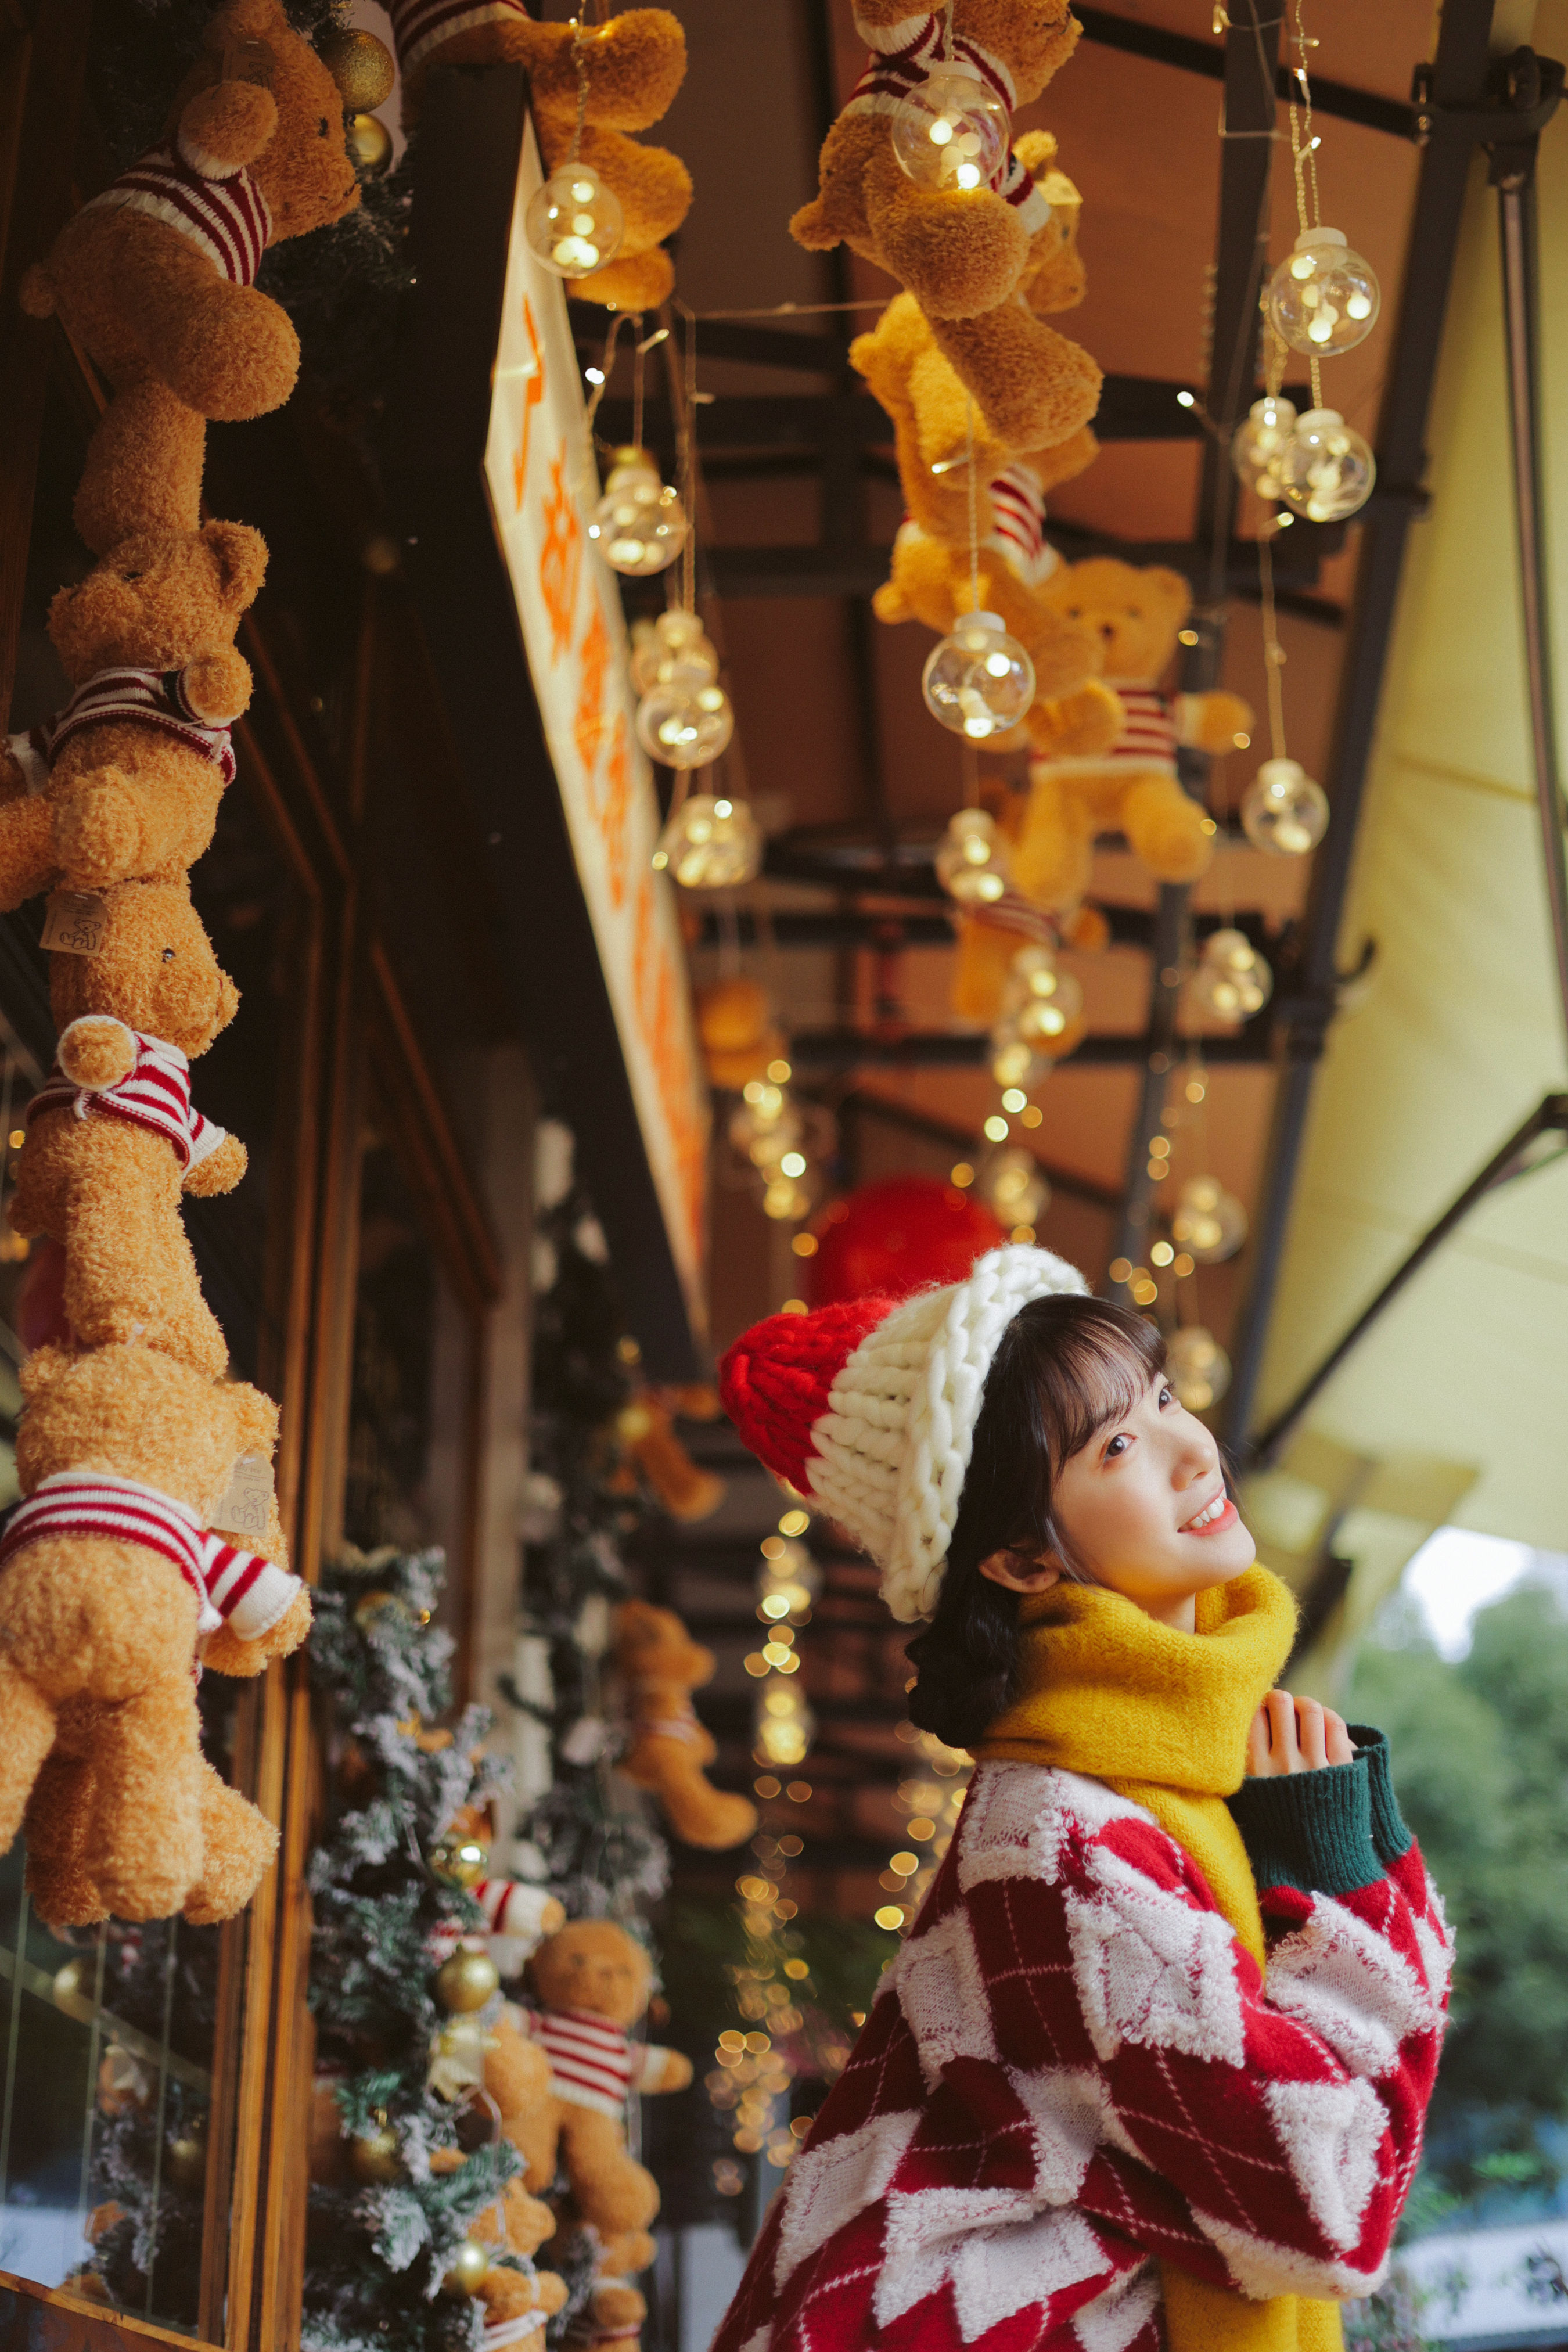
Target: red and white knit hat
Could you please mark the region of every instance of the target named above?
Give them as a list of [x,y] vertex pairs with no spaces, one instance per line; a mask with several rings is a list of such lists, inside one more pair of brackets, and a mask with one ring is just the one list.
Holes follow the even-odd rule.
[[721,1360],[719,1383],[725,1409],[752,1453],[842,1525],[882,1570],[882,1594],[896,1619],[908,1623],[932,1612],[956,1520],[988,1370],[1007,1326],[1024,1305],[1043,1296],[1086,1293],[1083,1277],[1061,1258],[1037,1247],[1010,1244],[982,1255],[965,1281],[904,1298],[865,1297],[802,1314],[773,1315],[741,1336]]

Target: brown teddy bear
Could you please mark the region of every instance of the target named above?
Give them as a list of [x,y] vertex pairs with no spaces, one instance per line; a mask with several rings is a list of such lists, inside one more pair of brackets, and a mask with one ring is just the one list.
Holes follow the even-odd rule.
[[[276,1406],[247,1385],[215,1383],[148,1347],[107,1346],[78,1357],[51,1347],[31,1356],[20,1371],[25,1405],[16,1444],[17,1476],[26,1498],[0,1546],[0,1842],[10,1846],[57,1738],[65,1742],[52,1792],[36,1811],[46,1879],[78,1908],[93,1896],[123,1919],[163,1917],[190,1903],[193,1917],[216,1918],[247,1900],[276,1847],[276,1831],[231,1790],[219,1798],[201,1755],[193,1666],[203,1621],[218,1622],[211,1602],[215,1549],[205,1534],[240,1455],[270,1453],[277,1432]],[[239,1629],[276,1655],[297,1645],[309,1627],[309,1600],[298,1581],[274,1568],[272,1587]]]
[[1030,717],[1030,737],[1041,756],[1032,761],[1029,802],[1012,856],[1014,881],[1026,898],[1044,908],[1074,906],[1088,884],[1096,833],[1119,829],[1150,871],[1162,882],[1190,883],[1203,874],[1212,858],[1215,824],[1178,782],[1174,752],[1179,742],[1218,754],[1251,726],[1251,709],[1237,696],[1223,691],[1168,698],[1160,687],[1192,604],[1189,585],[1178,573],[1159,566],[1135,567],[1107,556],[1059,567],[1038,592],[1056,613],[1095,634],[1102,645],[1105,683],[1116,690],[1123,709],[1121,731],[1107,748],[1101,707],[1082,695],[1037,706]]
[[254,418],[288,400],[299,369],[299,341],[286,313],[253,283],[267,247],[341,219],[359,203],[359,185],[346,152],[343,100],[326,62],[289,24],[280,0],[228,0],[208,25],[202,55],[175,97],[164,142],[92,199],[64,226],[47,257],[24,276],[20,299],[31,316],[54,314],[108,378],[114,393],[91,440],[74,509],[80,536],[99,554],[149,529],[194,530],[197,524],[206,418]]
[[484,2306],[487,2330],[510,2328],[532,2315],[540,2326],[563,2307],[569,2292],[567,2280],[554,2270],[535,2268],[532,2260],[540,2246],[554,2234],[557,2220],[550,2206],[531,2195],[516,2179],[507,2182],[499,2199],[484,2209],[470,2234],[480,2245],[522,2258],[527,2268],[494,2262],[476,2291],[476,2299]]
[[615,1662],[623,1680],[633,1728],[631,1742],[618,1767],[636,1785],[657,1793],[674,1833],[689,1844],[714,1851],[736,1847],[755,1832],[757,1811],[746,1797],[714,1789],[705,1775],[717,1752],[711,1735],[701,1726],[691,1705],[690,1692],[710,1680],[716,1664],[712,1653],[691,1639],[675,1612],[631,1600],[616,1610],[613,1640]]
[[[89,1925],[109,1916],[110,1906],[87,1868],[84,1851],[96,1797],[99,1747],[108,1702],[81,1697],[65,1702],[58,1713],[56,1743],[40,1772],[26,1811],[26,1885],[37,1910],[50,1927]],[[263,1555],[241,1554],[210,1532],[204,1539],[209,1597],[224,1621],[197,1638],[201,1665],[247,1679],[300,1645],[311,1622],[309,1593],[288,1571],[288,1553],[274,1497]],[[181,1907],[193,1925],[213,1924],[235,1916],[247,1906],[276,1849],[277,1831],[202,1758],[198,1782],[203,1843],[202,1875]],[[235,1557],[253,1564],[243,1594],[232,1571]],[[211,1581],[215,1559],[231,1570],[215,1593]]]
[[248,705],[252,674],[233,643],[240,619],[261,586],[268,552],[260,533],[244,524],[214,520],[195,531],[149,532],[122,543],[75,586],[60,589],[49,606],[48,634],[74,690],[67,705],[39,727],[0,744],[0,908],[11,908],[59,880],[74,890],[97,890],[130,877],[176,880],[211,843],[220,796],[236,772],[229,729]]
[[690,176],[679,158],[661,148],[641,145],[624,134],[648,128],[664,115],[685,78],[685,37],[678,17],[665,8],[632,8],[580,33],[573,24],[534,22],[518,0],[390,0],[406,113],[416,108],[426,76],[433,66],[520,63],[529,69],[533,113],[545,173],[552,174],[567,162],[577,124],[581,68],[584,122],[579,153],[620,203],[625,227],[617,252],[605,267],[572,282],[573,296],[627,312],[654,309],[670,298],[675,272],[662,244],[684,221],[692,197]]
[[509,2132],[526,2159],[525,2186],[535,2194],[550,2190],[559,2165],[564,2168],[575,2209],[604,2245],[646,2228],[658,2210],[658,2189],[651,2175],[628,2154],[625,2137],[626,2103],[633,2089],[647,2094],[683,2089],[691,2080],[690,2062],[676,2051],[630,2042],[629,2032],[647,2009],[652,1976],[647,1954],[625,1928],[607,1919],[577,1920],[545,1940],[529,1965],[538,2006],[523,2014],[530,2035],[543,2050],[552,2069],[549,2095],[524,2112]]
[[[906,0],[857,0],[854,23],[871,51],[867,69],[823,144],[820,194],[792,218],[791,234],[809,250],[826,250],[844,243],[894,278],[916,300],[992,432],[1010,450],[1043,448],[1067,440],[1091,419],[1099,402],[1101,373],[1086,352],[1047,325],[1039,311],[1055,301],[1047,286],[1037,307],[1019,296],[1060,245],[1047,197],[1019,148],[1009,149],[1000,184],[970,189],[921,187],[906,174],[892,147],[891,116],[899,102],[943,61],[948,14],[910,16]],[[1079,31],[1065,0],[955,0],[951,20],[954,51],[1011,109],[1036,100],[1072,53]]]
[[8,1214],[16,1233],[50,1235],[65,1245],[64,1307],[78,1344],[142,1340],[216,1378],[227,1365],[226,1343],[203,1297],[179,1210],[182,1191],[208,1196],[235,1189],[247,1164],[244,1145],[193,1109],[188,1060],[205,1052],[237,1010],[238,992],[216,961],[184,884],[137,882],[118,884],[103,897],[102,946],[96,954],[56,953],[51,960],[51,1003],[60,1033],[55,1069],[26,1111],[26,1133]]

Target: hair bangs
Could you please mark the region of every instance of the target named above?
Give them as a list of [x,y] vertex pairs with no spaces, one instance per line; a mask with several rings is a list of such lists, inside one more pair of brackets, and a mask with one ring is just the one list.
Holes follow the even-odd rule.
[[1038,1394],[1053,1471],[1056,1475],[1109,1423],[1130,1413],[1165,1366],[1165,1342],[1154,1324],[1113,1308],[1105,1318],[1083,1317],[1054,1333],[1050,1373],[1040,1381]]

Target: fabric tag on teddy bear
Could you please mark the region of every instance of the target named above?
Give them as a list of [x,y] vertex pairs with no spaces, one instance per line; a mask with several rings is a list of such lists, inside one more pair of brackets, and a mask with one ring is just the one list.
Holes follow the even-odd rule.
[[261,1544],[268,1537],[273,1492],[272,1463],[261,1454],[247,1454],[236,1460],[227,1486],[212,1513],[211,1526],[222,1532]]
[[59,891],[50,895],[39,945],[47,950],[92,957],[102,952],[109,917],[104,898],[93,893]]

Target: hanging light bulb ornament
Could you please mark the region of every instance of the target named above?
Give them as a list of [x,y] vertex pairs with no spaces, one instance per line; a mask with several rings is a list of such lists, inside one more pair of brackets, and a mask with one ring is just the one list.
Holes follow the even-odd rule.
[[934,859],[936,876],[942,888],[961,908],[992,905],[1003,897],[1011,877],[1007,847],[988,812],[968,806],[952,815]]
[[525,215],[525,236],[537,260],[566,280],[584,278],[605,265],[618,251],[625,229],[621,203],[592,167],[574,158],[548,178],[531,198]]
[[1006,632],[1000,615],[974,610],[959,617],[952,633],[940,641],[928,658],[922,675],[922,692],[929,710],[942,725],[975,742],[1008,731],[1020,723],[1034,702],[1036,688],[1035,668],[1026,649]]
[[656,687],[638,705],[634,726],[638,740],[650,758],[682,772],[709,765],[727,748],[734,730],[733,709],[723,688],[714,681],[689,691],[674,685]]
[[1319,407],[1301,415],[1278,460],[1279,496],[1298,514],[1317,523],[1345,520],[1364,506],[1375,482],[1376,471],[1373,452],[1363,436],[1347,425],[1339,411]]
[[1194,1325],[1176,1331],[1166,1345],[1166,1375],[1182,1406],[1194,1412],[1205,1411],[1222,1397],[1230,1383],[1231,1369],[1229,1358],[1206,1327]]
[[1183,1184],[1172,1226],[1173,1238],[1200,1264],[1220,1264],[1236,1255],[1245,1244],[1249,1224],[1244,1205],[1212,1175],[1203,1174],[1190,1178]]
[[684,888],[714,890],[736,887],[755,878],[763,864],[763,838],[749,803],[722,796],[692,793],[672,812],[661,835],[653,862]]
[[614,570],[626,576],[649,576],[664,570],[680,552],[687,536],[687,521],[677,490],[664,484],[647,451],[628,446],[614,452],[611,470],[587,533]]
[[719,658],[696,614],[682,607],[670,607],[652,620],[635,620],[632,629],[633,648],[629,667],[630,680],[640,697],[648,693],[657,686],[680,685],[692,689],[719,677]]
[[1012,961],[1007,990],[1006,1014],[1015,1035],[1047,1059],[1058,1059],[1073,1051],[1086,1030],[1081,983],[1071,974],[1058,970],[1050,949],[1033,943],[1020,950]]
[[921,187],[967,191],[992,184],[1005,167],[1011,132],[1009,110],[1000,96],[984,82],[978,68],[963,58],[943,60],[898,103],[891,116],[890,135],[895,156],[906,174]]
[[1370,263],[1350,248],[1342,231],[1321,226],[1302,229],[1290,254],[1273,273],[1266,297],[1269,317],[1279,336],[1296,351],[1321,358],[1354,349],[1370,332],[1380,309],[1380,287]]
[[1232,462],[1235,472],[1244,486],[1268,500],[1280,499],[1279,464],[1297,423],[1297,412],[1293,403],[1278,394],[1268,394],[1254,403],[1245,422],[1237,427],[1232,440]]
[[1252,1016],[1268,1003],[1274,982],[1269,965],[1241,931],[1226,929],[1212,933],[1205,944],[1193,982],[1193,992],[1199,1008],[1226,1021],[1237,1021]]
[[1241,803],[1241,819],[1246,835],[1255,846],[1276,856],[1299,856],[1310,853],[1322,838],[1329,822],[1329,802],[1321,787],[1308,776],[1299,761],[1287,758],[1274,758],[1263,762]]
[[1032,1153],[1016,1146],[997,1151],[984,1173],[984,1194],[999,1222],[1016,1234],[1020,1226],[1037,1227],[1049,1202],[1050,1190]]

